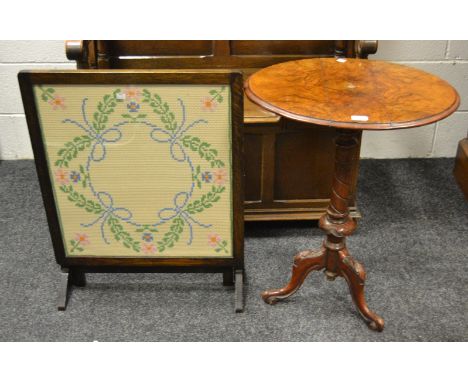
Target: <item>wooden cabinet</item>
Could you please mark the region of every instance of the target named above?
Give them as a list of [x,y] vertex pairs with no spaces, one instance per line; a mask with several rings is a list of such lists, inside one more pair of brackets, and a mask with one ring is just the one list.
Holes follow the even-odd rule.
[[454,174],[456,180],[466,199],[468,200],[468,137],[459,142],[457,153],[455,161]]
[[[244,156],[246,176],[245,187],[245,220],[294,220],[317,219],[325,212],[330,196],[334,155],[333,145],[334,129],[310,126],[282,118],[255,105],[245,98],[243,131],[245,144]],[[77,61],[79,68],[149,69],[153,68],[196,69],[233,68],[242,70],[245,78],[261,68],[277,63],[304,58],[338,56],[366,58],[368,54],[375,53],[377,49],[377,41],[266,41],[231,40],[215,41],[100,41],[67,42],[67,56]],[[350,210],[353,216],[360,217],[354,205]],[[356,169],[353,184],[355,189],[357,174]]]

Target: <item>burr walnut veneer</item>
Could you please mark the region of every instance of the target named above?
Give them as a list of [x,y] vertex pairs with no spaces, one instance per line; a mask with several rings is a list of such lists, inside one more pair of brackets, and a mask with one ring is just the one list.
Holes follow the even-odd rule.
[[344,239],[356,230],[356,223],[349,213],[352,191],[353,172],[359,159],[359,138],[362,130],[383,130],[421,126],[437,121],[452,114],[459,106],[459,95],[449,84],[439,78],[419,70],[400,65],[384,62],[337,58],[292,61],[271,66],[255,73],[245,82],[246,94],[254,102],[266,109],[293,120],[336,128],[337,134],[335,141],[335,166],[330,203],[326,212],[320,219],[320,227],[326,232],[326,238],[318,251],[305,250],[295,256],[291,279],[284,288],[264,292],[262,296],[265,302],[272,304],[293,294],[311,271],[324,269],[328,279],[333,280],[338,276],[345,277],[355,304],[371,329],[382,331],[384,326],[384,320],[368,308],[364,296],[364,285],[366,273],[362,265],[349,255]]

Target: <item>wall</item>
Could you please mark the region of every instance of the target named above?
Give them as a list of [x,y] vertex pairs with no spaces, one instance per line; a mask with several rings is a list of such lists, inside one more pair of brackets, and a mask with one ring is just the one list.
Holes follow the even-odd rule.
[[461,98],[461,104],[457,112],[448,118],[431,125],[405,130],[381,132],[365,132],[363,137],[361,157],[366,158],[395,158],[418,157],[455,157],[458,141],[467,136],[468,124],[468,41],[379,41],[378,53],[369,57],[372,59],[389,60],[421,69],[439,76],[447,81],[456,88]]
[[77,66],[65,57],[64,41],[0,41],[0,79],[2,95],[0,103],[0,159],[32,159],[33,155],[26,124],[17,78],[17,73],[22,70],[31,69],[73,69]]
[[[390,60],[417,67],[440,76],[456,87],[462,99],[460,108],[454,115],[435,124],[415,129],[384,132],[365,132],[363,138],[362,157],[367,158],[443,157],[454,157],[458,141],[466,136],[468,127],[468,41],[380,41],[378,52],[372,59]],[[63,41],[0,41],[0,80],[3,96],[0,103],[0,159],[29,159],[33,157],[28,134],[16,76],[20,70],[53,68],[60,69],[72,69],[76,66],[65,57]]]

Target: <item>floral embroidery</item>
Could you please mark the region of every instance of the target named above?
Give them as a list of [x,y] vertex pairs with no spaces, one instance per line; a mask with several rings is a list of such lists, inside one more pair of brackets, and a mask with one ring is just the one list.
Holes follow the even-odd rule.
[[90,244],[89,236],[85,233],[76,233],[75,236],[75,240],[81,244],[82,245],[86,245]]
[[41,99],[46,102],[47,102],[52,106],[53,110],[57,110],[60,106],[61,109],[65,109],[64,98],[58,95],[54,95],[56,89],[50,88],[45,89],[41,86],[39,86],[39,90],[41,91]]
[[217,248],[215,248],[215,252],[219,253],[219,252],[223,251],[224,253],[228,253],[228,249],[227,248],[228,242],[225,240],[223,240],[219,242]]
[[154,244],[150,243],[143,243],[141,248],[144,253],[150,255],[150,254],[154,254],[156,252],[156,248]]
[[222,238],[216,233],[210,233],[208,236],[208,244],[216,250],[214,251],[220,253],[218,252],[224,251],[222,252],[228,253],[227,246],[228,244],[226,240],[222,240]]
[[141,95],[141,91],[137,88],[130,86],[129,86],[124,89],[123,93],[126,99],[131,100],[133,100],[139,102]]
[[153,236],[154,235],[148,232],[145,232],[142,236],[142,240],[146,241],[147,242],[152,242],[154,238]]
[[72,246],[69,253],[73,253],[76,249],[77,250],[81,252],[85,249],[82,247],[89,245],[90,243],[89,237],[87,234],[83,233],[76,233],[75,236],[74,240],[70,240],[71,247]]
[[202,175],[202,180],[207,183],[211,183],[213,178],[212,173],[208,171],[205,171]]
[[224,98],[221,94],[225,91],[225,86],[223,86],[219,91],[215,89],[210,90],[209,93],[211,96],[204,97],[201,101],[202,107],[203,110],[212,112],[216,110],[218,104],[222,103]]
[[71,179],[73,183],[77,183],[81,180],[81,176],[79,172],[75,171],[72,171],[70,174],[70,179]]
[[208,244],[213,247],[216,247],[221,240],[221,238],[218,234],[214,233],[210,233],[208,236]]
[[68,172],[60,168],[55,171],[55,174],[56,180],[59,184],[64,185],[65,185],[69,183]]
[[202,108],[203,110],[212,112],[216,110],[217,104],[212,97],[205,97],[201,100]]
[[48,102],[51,106],[52,105],[53,110],[57,110],[58,108],[65,109],[66,107],[64,103],[64,98],[58,95],[56,96]]
[[[138,113],[141,107],[141,105],[135,101],[130,101],[127,105],[128,112],[133,114],[127,114],[129,113],[122,114],[122,117],[127,119],[132,123],[137,123],[142,121],[142,119],[146,118],[147,115],[145,114]],[[137,113],[139,114],[134,114]]]
[[218,185],[223,185],[227,180],[227,173],[225,169],[223,168],[218,168],[220,169],[216,169],[213,173],[214,179],[214,183]]
[[141,106],[137,103],[133,101],[128,104],[127,103],[127,107],[129,111],[130,112],[135,113],[139,111],[140,107]]
[[[66,119],[61,122],[71,124],[87,133],[74,138],[58,151],[55,164],[58,168],[55,173],[56,179],[60,189],[74,205],[93,215],[95,219],[80,225],[85,227],[99,226],[102,240],[109,245],[109,233],[126,248],[149,255],[174,247],[183,237],[187,238],[187,245],[191,245],[195,227],[209,228],[212,224],[203,224],[195,215],[213,207],[221,198],[228,175],[224,167],[224,162],[219,159],[218,152],[211,144],[195,136],[186,133],[199,123],[209,123],[203,119],[196,120],[189,123],[186,119],[185,105],[182,100],[178,99],[182,115],[180,123],[176,120],[175,115],[168,103],[163,101],[159,95],[150,93],[147,89],[140,90],[129,87],[122,92],[118,88],[110,94],[104,95],[91,119],[87,117],[86,108],[87,97],[83,99],[81,109],[82,121]],[[141,124],[143,128],[148,128],[149,138],[156,143],[168,145],[170,154],[173,160],[186,163],[190,168],[192,175],[191,187],[174,195],[172,204],[156,212],[156,221],[142,223],[134,220],[133,213],[126,206],[117,205],[111,194],[102,190],[96,190],[91,180],[90,173],[94,162],[100,162],[106,159],[106,147],[120,141],[128,124]],[[222,239],[218,234],[213,233],[209,238],[209,244],[218,252],[223,251],[227,253],[227,241]],[[72,251],[81,251],[90,242],[87,234],[79,234],[71,241]],[[209,92],[212,97],[205,104],[212,112],[223,100],[222,89]],[[208,163],[216,170],[201,172],[200,165],[195,166],[189,155],[193,152]],[[139,112],[147,104],[153,112],[159,116],[161,124],[156,125]],[[66,171],[60,167],[67,167],[84,150],[85,162],[79,165],[79,171]],[[214,183],[210,190],[195,199],[192,194],[196,185],[201,189],[203,183]],[[115,122],[109,122],[111,114],[117,111],[122,112],[122,108],[129,113],[120,115],[125,119]],[[81,183],[84,188],[89,187],[86,195],[78,192],[69,184],[70,180],[75,184]],[[47,100],[59,98],[59,105],[63,97],[51,95],[55,92],[52,88],[43,90]],[[152,232],[157,232],[160,226],[169,227],[156,243]],[[141,243],[133,236],[135,231],[141,233]],[[118,103],[124,100],[128,101],[119,108]]]
[[210,90],[209,93],[212,97],[212,101],[213,100],[219,103],[222,103],[224,98],[223,97],[221,94],[223,93],[226,87],[224,86],[222,86],[220,90],[221,91],[219,91],[215,89]]

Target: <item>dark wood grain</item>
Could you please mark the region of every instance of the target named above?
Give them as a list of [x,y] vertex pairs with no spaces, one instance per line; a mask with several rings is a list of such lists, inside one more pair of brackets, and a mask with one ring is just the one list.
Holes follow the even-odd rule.
[[459,142],[455,162],[454,171],[454,175],[466,199],[468,200],[468,137]]
[[[448,116],[458,108],[460,100],[457,92],[451,85],[439,78],[423,71],[402,65],[380,61],[371,61],[356,59],[321,58],[287,62],[263,69],[250,76],[246,83],[246,93],[251,100],[266,109],[291,119],[321,125],[361,130],[366,129],[372,130],[406,128],[430,124]],[[368,119],[359,120],[360,116]]]
[[322,55],[329,56],[334,54],[335,50],[335,46],[334,41],[330,40],[263,40],[230,40],[231,53],[234,55],[242,55],[255,56],[264,55],[268,56],[277,55]]
[[213,42],[209,40],[146,40],[142,41],[134,40],[111,40],[107,41],[106,54],[113,57],[138,56],[194,56],[211,55],[213,52]]

